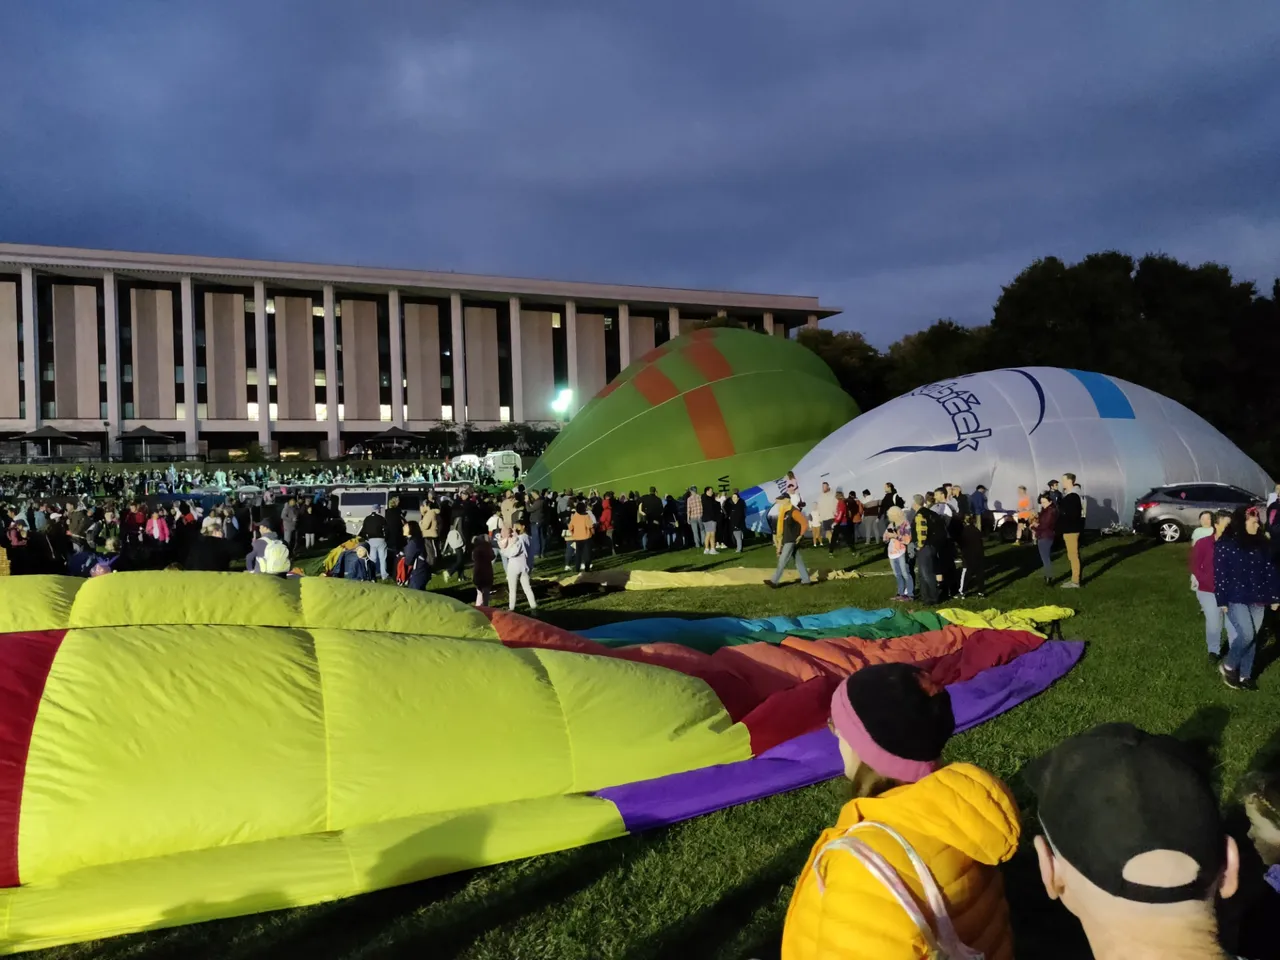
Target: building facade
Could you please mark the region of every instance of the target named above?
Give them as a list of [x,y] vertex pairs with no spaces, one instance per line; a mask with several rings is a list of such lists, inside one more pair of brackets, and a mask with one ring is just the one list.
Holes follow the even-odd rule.
[[[173,436],[189,450],[238,448],[256,439],[267,450],[308,446],[330,456],[391,425],[424,432],[464,422],[474,428],[520,423],[553,423],[590,398],[629,363],[680,332],[681,324],[724,315],[766,334],[781,336],[835,314],[812,297],[639,287],[428,272],[0,244],[0,438],[48,425],[109,446],[120,433],[144,425]],[[570,409],[553,413],[551,403],[566,390]]]

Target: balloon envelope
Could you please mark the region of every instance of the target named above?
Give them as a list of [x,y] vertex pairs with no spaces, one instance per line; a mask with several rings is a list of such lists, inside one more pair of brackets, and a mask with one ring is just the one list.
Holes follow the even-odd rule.
[[904,499],[951,481],[968,493],[985,484],[992,509],[1016,509],[1019,486],[1025,486],[1032,498],[1066,471],[1077,475],[1085,498],[1087,527],[1100,528],[1116,522],[1131,523],[1135,501],[1158,486],[1178,482],[1213,481],[1233,484],[1256,494],[1265,492],[1272,484],[1265,471],[1214,427],[1182,405],[1151,390],[1107,375],[1061,368],[1029,367],[989,371],[926,385],[866,413],[817,444],[795,467],[802,492],[816,492],[824,480],[845,491],[869,489],[878,500],[886,482],[893,482]]
[[624,370],[575,416],[530,470],[524,482],[531,488],[645,492],[652,485],[663,495],[691,487],[742,488],[782,475],[820,439],[858,414],[857,407],[820,357],[798,343],[734,328],[706,328],[664,343]]

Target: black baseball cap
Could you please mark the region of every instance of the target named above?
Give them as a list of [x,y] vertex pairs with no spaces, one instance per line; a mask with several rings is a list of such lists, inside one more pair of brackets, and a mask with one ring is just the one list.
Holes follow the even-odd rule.
[[[1225,864],[1225,831],[1214,794],[1181,742],[1171,737],[1151,735],[1127,723],[1106,724],[1067,740],[1028,765],[1022,773],[1039,800],[1038,818],[1053,849],[1102,890],[1123,899],[1155,905],[1205,899],[1212,891]],[[1177,887],[1156,887],[1124,878],[1125,867],[1137,856],[1160,850],[1174,851],[1190,857],[1198,867],[1195,879]]]

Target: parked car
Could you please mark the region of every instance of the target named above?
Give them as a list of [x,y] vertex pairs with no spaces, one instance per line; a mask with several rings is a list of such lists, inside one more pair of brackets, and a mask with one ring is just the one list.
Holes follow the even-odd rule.
[[1262,505],[1262,499],[1247,491],[1229,484],[1213,482],[1171,484],[1156,488],[1136,501],[1133,527],[1136,532],[1152,534],[1167,543],[1174,543],[1189,537],[1191,532],[1199,523],[1199,515],[1204,511],[1235,510],[1242,506]]

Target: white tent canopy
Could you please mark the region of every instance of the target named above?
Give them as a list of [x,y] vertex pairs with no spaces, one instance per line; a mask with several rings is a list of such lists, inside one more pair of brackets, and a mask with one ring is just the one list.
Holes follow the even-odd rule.
[[1092,528],[1131,522],[1135,501],[1157,486],[1178,482],[1214,481],[1232,484],[1262,495],[1273,485],[1264,470],[1209,423],[1180,404],[1143,387],[1106,375],[1058,368],[1028,367],[989,371],[924,386],[857,417],[819,443],[795,468],[802,493],[816,493],[824,480],[848,492],[869,489],[876,500],[891,481],[905,499],[946,482],[958,483],[966,493],[985,484],[992,509],[1014,510],[1020,484],[1034,498],[1048,481],[1070,471],[1078,476],[1087,507],[1087,525]]

